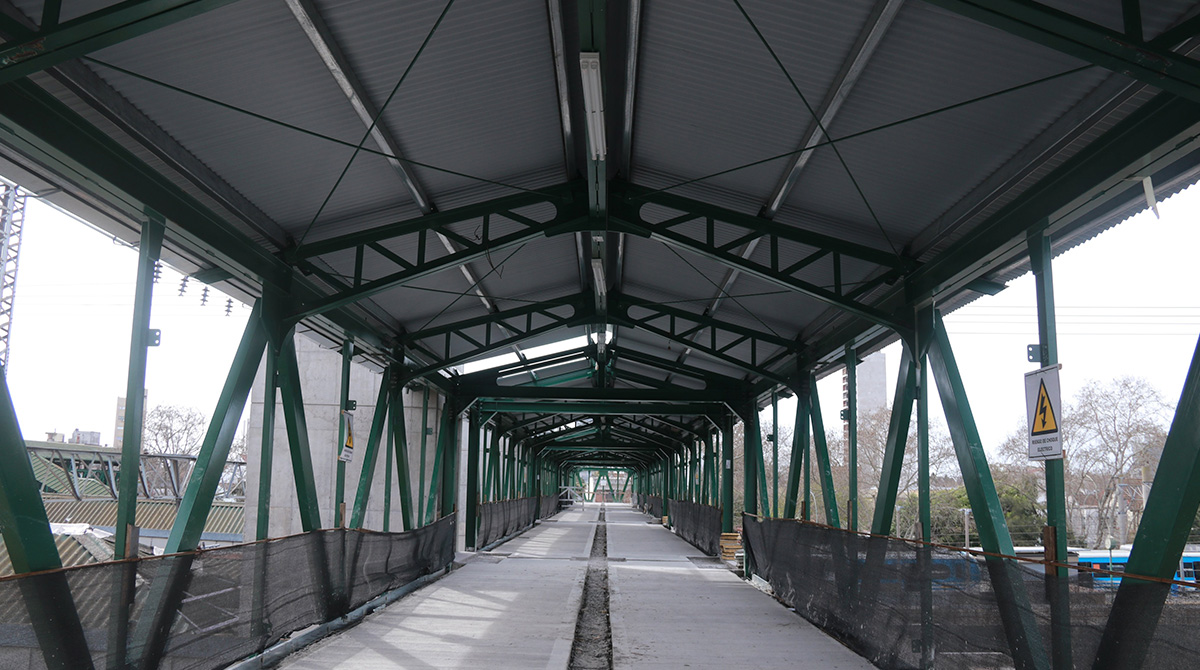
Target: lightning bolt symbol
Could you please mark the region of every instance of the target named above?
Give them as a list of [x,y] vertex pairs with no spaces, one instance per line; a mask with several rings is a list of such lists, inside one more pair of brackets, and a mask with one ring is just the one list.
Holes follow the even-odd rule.
[[1039,398],[1039,408],[1038,412],[1042,421],[1040,425],[1044,427],[1047,423],[1046,421],[1047,403],[1044,395]]

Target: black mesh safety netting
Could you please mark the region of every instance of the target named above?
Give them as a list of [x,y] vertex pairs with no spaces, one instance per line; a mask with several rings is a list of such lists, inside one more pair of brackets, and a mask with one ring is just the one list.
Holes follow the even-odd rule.
[[642,493],[634,493],[633,505],[637,510],[645,512],[646,508],[646,500],[647,496]]
[[477,546],[481,548],[492,544],[532,525],[539,516],[542,502],[538,497],[527,497],[484,503],[479,506],[479,527],[477,541]]
[[553,495],[545,495],[539,497],[539,509],[538,518],[546,518],[555,514],[559,509],[559,500],[557,496]]
[[0,667],[13,670],[87,667],[69,656],[79,651],[68,631],[72,599],[94,668],[170,668],[174,670],[204,670],[223,667],[266,649],[292,632],[339,617],[380,595],[447,567],[453,559],[455,527],[452,514],[420,529],[399,533],[337,529],[316,531],[288,537],[183,554],[85,566],[0,580]]
[[719,552],[721,531],[721,508],[687,501],[669,499],[669,508],[672,525],[679,536],[710,556],[715,556]]
[[661,497],[653,496],[646,496],[644,511],[648,514],[656,519],[661,519],[663,515],[663,500]]
[[[798,613],[881,668],[1146,667],[1184,670],[1200,667],[1200,589],[1174,584],[1130,581],[1132,596],[1110,622],[1118,589],[1109,579],[1096,579],[1090,571],[1071,569],[1065,578],[1047,572],[1045,563],[991,556],[895,538],[865,535],[799,521],[745,516],[742,521],[748,568],[769,583],[775,595]],[[1136,661],[1101,662],[1115,640],[1143,648]],[[1068,614],[1069,626],[1051,626]]]

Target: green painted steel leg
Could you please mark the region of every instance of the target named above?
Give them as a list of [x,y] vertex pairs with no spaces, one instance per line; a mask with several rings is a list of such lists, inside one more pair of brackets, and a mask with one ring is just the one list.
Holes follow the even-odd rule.
[[734,448],[734,418],[732,414],[727,414],[722,418],[721,427],[721,460],[720,467],[722,474],[720,481],[721,488],[720,501],[722,512],[722,533],[734,533],[734,483],[733,470]]
[[[335,527],[339,528],[344,527],[346,463],[337,457],[341,452],[347,438],[347,427],[345,417],[339,414],[339,438],[334,451],[336,464],[334,509],[333,514]],[[348,339],[343,341],[339,412],[349,411],[349,400],[350,377],[354,346],[352,340]]]
[[285,426],[288,434],[289,449],[293,467],[293,474],[302,529],[306,532],[318,529],[322,526],[313,470],[306,418],[293,334],[288,334],[284,339],[278,363],[278,374],[281,400],[283,405]]
[[[121,456],[122,472],[134,472],[140,462],[143,421],[145,412],[145,381],[150,333],[150,320],[155,268],[160,255],[165,229],[164,221],[153,215],[142,224],[136,280],[133,322],[131,333],[123,437]],[[130,530],[135,523],[137,478],[133,477],[120,478],[115,535],[114,560],[121,560],[127,556]]]
[[892,409],[880,483],[877,495],[871,532],[880,535],[891,535],[894,513],[916,385],[916,377],[915,366],[910,352],[906,346],[902,353],[898,379]]
[[840,528],[840,520],[837,504],[831,464],[818,394],[816,376],[810,376],[809,383],[811,394],[811,404],[810,419],[812,427],[815,458],[821,483],[823,500],[826,514],[826,524],[831,526]]
[[467,482],[465,518],[465,542],[468,550],[474,550],[477,546],[478,534],[480,491],[480,434],[481,428],[479,407],[477,403],[470,408],[468,418],[469,425],[468,430],[467,467]]
[[1170,589],[1168,585],[1136,581],[1127,575],[1142,575],[1167,579],[1174,577],[1200,503],[1200,341],[1198,341],[1160,460],[1126,567],[1126,577],[1121,581],[1093,667],[1101,670],[1142,667]]
[[270,500],[273,464],[277,390],[277,361],[279,352],[268,343],[266,347],[262,425],[262,435],[259,464],[258,502],[256,524],[256,540],[268,539],[269,534]]
[[849,491],[847,505],[847,512],[849,519],[849,530],[858,531],[859,507],[858,478],[857,463],[857,395],[856,372],[857,357],[854,348],[847,347],[845,356],[847,391],[846,421],[847,425],[847,447],[848,485]]
[[[934,337],[929,352],[930,367],[937,383],[949,431],[953,442],[983,550],[992,554],[1013,555],[1013,545],[962,381],[940,313],[935,312]],[[1029,603],[1020,567],[1011,559],[989,558],[987,562],[1014,664],[1019,668],[1049,668],[1049,661],[1044,652],[1038,625]]]
[[[0,460],[4,465],[0,469],[0,529],[14,572],[18,574],[55,570],[62,567],[56,544],[51,531],[39,488],[18,422],[4,370],[0,370]],[[48,667],[57,670],[93,667],[83,629],[65,573],[49,573],[41,576],[21,578],[20,589],[25,608]]]
[[390,532],[390,524],[392,501],[393,445],[393,437],[390,430],[385,430],[385,446],[384,450],[385,456],[384,499],[383,522],[383,532]]
[[918,501],[919,510],[918,517],[921,528],[921,539],[925,542],[931,542],[931,526],[929,463],[929,430],[928,415],[930,396],[928,382],[927,356],[921,356],[918,366],[918,388],[917,395],[918,417],[917,425],[918,433]]
[[379,446],[383,434],[385,430],[389,395],[391,391],[392,381],[392,370],[388,367],[383,372],[371,427],[363,457],[359,481],[349,528],[362,528],[364,522],[378,458]]
[[795,389],[797,401],[793,432],[793,436],[783,518],[790,519],[796,519],[799,488],[804,456],[808,450],[809,433],[807,429],[809,421],[810,406],[808,389],[804,388]]
[[776,391],[772,391],[771,399],[772,411],[772,461],[773,475],[771,505],[771,516],[779,517],[779,450],[778,446],[779,438],[779,433],[778,426],[779,422],[778,401],[778,395]]
[[459,431],[458,406],[454,398],[448,396],[443,403],[441,429],[439,433],[439,442],[445,440],[443,448],[441,490],[439,497],[440,515],[445,516],[455,512],[457,508],[458,464],[459,446],[457,435]]
[[389,397],[390,407],[389,414],[390,424],[395,452],[395,459],[400,498],[402,527],[404,531],[412,530],[415,526],[411,481],[406,424],[403,405],[402,387],[398,386],[390,390]]
[[[429,386],[423,386],[422,397],[422,414],[420,438],[420,455],[417,498],[417,511],[425,510],[425,490],[428,435]],[[418,526],[421,521],[418,517]]]
[[[1058,364],[1057,340],[1052,265],[1052,256],[1049,236],[1040,230],[1030,234],[1028,241],[1031,267],[1034,275],[1041,349],[1041,365],[1045,367]],[[1049,580],[1051,608],[1053,661],[1056,669],[1073,669],[1070,599],[1067,568],[1059,567],[1054,570],[1054,578]],[[1063,459],[1045,460],[1045,476],[1047,496],[1047,523],[1053,530],[1053,551],[1048,553],[1057,561],[1066,563],[1068,538],[1064,464]]]

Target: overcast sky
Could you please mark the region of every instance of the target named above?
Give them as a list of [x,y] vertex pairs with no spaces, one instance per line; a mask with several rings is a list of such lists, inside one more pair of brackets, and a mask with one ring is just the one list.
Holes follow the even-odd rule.
[[[104,443],[111,445],[117,398],[125,393],[136,251],[31,198],[21,253],[8,381],[26,438],[44,440],[46,431],[99,430]],[[1177,401],[1200,327],[1200,299],[1197,295],[1195,250],[1200,248],[1200,189],[1193,188],[1160,204],[1161,221],[1148,210],[1054,261],[1063,395],[1067,400],[1090,378],[1105,380],[1124,375],[1145,376],[1172,404]],[[1026,346],[1037,341],[1032,277],[1027,274],[997,296],[984,298],[945,319],[985,446],[991,449],[1024,423],[1023,374],[1037,367],[1026,360]],[[180,275],[166,267],[156,288],[151,325],[162,330],[162,346],[150,350],[147,384],[150,404],[184,404],[211,413],[250,309],[235,301],[231,316],[224,316],[227,297],[211,289],[207,306],[201,306],[201,287],[193,283],[179,296]],[[820,383],[827,430],[838,425],[840,374]],[[899,346],[887,348],[890,399],[898,370]],[[780,425],[790,425],[794,404],[783,402]],[[939,406],[930,413],[936,423],[942,421]]]

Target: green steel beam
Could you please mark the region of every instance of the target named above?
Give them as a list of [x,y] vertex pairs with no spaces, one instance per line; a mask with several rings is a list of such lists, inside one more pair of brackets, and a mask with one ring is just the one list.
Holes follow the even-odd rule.
[[809,387],[811,391],[811,403],[810,420],[812,425],[815,459],[822,488],[823,501],[826,514],[826,524],[840,529],[840,521],[830,459],[819,399],[816,375],[809,375]]
[[[440,462],[442,471],[441,487],[439,496],[439,513],[442,517],[457,511],[458,464],[457,459],[459,451],[457,432],[458,423],[457,418],[457,399],[447,396],[442,406],[442,423],[439,432],[438,448],[442,455]],[[434,518],[430,517],[430,523]]]
[[[165,225],[157,216],[151,215],[143,222],[140,237],[135,287],[133,322],[130,343],[124,422],[125,429],[122,440],[121,457],[122,473],[132,473],[139,468],[145,408],[145,384],[148,350],[150,343],[150,317],[155,273],[162,247]],[[114,545],[114,560],[123,560],[127,554],[132,526],[136,524],[137,478],[130,476],[120,478]]]
[[[362,458],[362,466],[349,527],[362,529],[364,522],[378,458],[379,447],[386,425],[385,419],[388,413],[388,401],[393,369],[389,367],[384,369],[380,382],[380,388],[372,419],[372,423],[366,446]],[[386,482],[385,488],[390,488],[390,482]]]
[[[7,384],[6,370],[0,369],[0,462],[5,463],[0,469],[0,531],[14,571],[17,575],[58,569],[62,566],[33,470]],[[59,573],[32,580],[22,581],[21,594],[47,667],[56,670],[93,667],[87,642],[65,574]]]
[[1138,27],[1139,36],[1133,37],[1039,3],[1019,0],[926,0],[932,4],[1025,39],[1143,82],[1185,98],[1200,102],[1200,64],[1189,58],[1165,48],[1144,42],[1140,38],[1140,20]]
[[1122,579],[1093,666],[1101,670],[1142,667],[1167,598],[1171,590],[1170,585],[1136,580],[1127,575],[1141,575],[1163,579],[1173,579],[1200,503],[1200,341],[1191,362],[1142,517],[1126,567],[1126,577]]
[[743,380],[680,364],[673,360],[660,358],[653,355],[622,348],[618,346],[614,347],[609,348],[616,348],[618,360],[624,359],[667,372],[674,375],[679,375],[705,382],[709,388],[716,387],[730,389],[748,385]]
[[382,527],[383,532],[390,532],[390,524],[392,501],[393,446],[393,437],[390,430],[385,430],[385,445],[384,447],[385,459],[384,492]]
[[593,387],[551,387],[509,386],[474,384],[467,385],[456,386],[456,392],[468,397],[487,399],[569,402],[573,401],[610,402],[626,402],[630,403],[651,402],[709,403],[722,402],[731,396],[730,389],[718,388],[707,390],[699,390],[676,386],[664,389],[599,388]]
[[[422,520],[425,507],[425,489],[427,453],[429,426],[428,427],[429,397],[430,390],[428,385],[422,385],[422,412],[420,438],[419,465],[416,498],[415,502],[417,514],[416,522],[418,526],[424,525]],[[430,472],[431,480],[436,479],[436,475]],[[433,489],[429,495],[433,497]]]
[[267,342],[266,329],[262,321],[262,307],[256,303],[248,320],[246,328],[231,365],[230,371],[217,403],[188,480],[188,486],[176,512],[176,517],[164,549],[167,554],[192,551],[197,547],[211,508],[216,490],[222,476],[226,462]]
[[847,514],[849,518],[849,530],[858,531],[858,509],[857,430],[857,384],[856,377],[857,355],[853,347],[847,346],[845,352],[845,359],[847,394],[847,406],[845,420],[847,424],[847,450],[848,484],[849,490],[847,502]]
[[10,82],[100,49],[120,43],[232,3],[235,0],[127,0],[61,23],[57,19],[15,44],[5,44],[0,50],[0,84]]
[[903,462],[913,402],[915,397],[916,377],[912,356],[906,345],[902,351],[899,369],[899,374],[891,414],[883,464],[881,470],[881,479],[877,492],[871,533],[881,535],[891,535],[895,506]]
[[[933,336],[928,355],[929,365],[936,382],[982,547],[985,552],[1007,556],[1015,554],[1012,542],[966,393],[940,312],[935,310]],[[1044,652],[1037,620],[1034,616],[1025,589],[1023,572],[1013,559],[988,557],[987,562],[1013,660],[1017,668],[1049,668],[1049,660]]]
[[345,491],[346,463],[339,458],[341,452],[347,438],[347,425],[346,420],[342,412],[349,410],[350,376],[354,350],[353,339],[343,340],[338,419],[339,429],[337,442],[334,446],[334,457],[336,465],[335,480],[335,493],[333,513],[334,527],[341,528],[345,526]]

